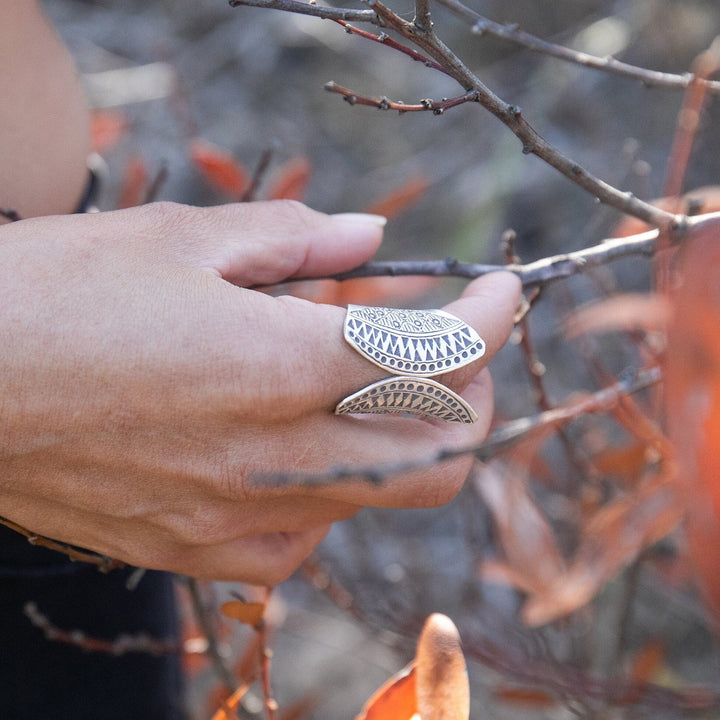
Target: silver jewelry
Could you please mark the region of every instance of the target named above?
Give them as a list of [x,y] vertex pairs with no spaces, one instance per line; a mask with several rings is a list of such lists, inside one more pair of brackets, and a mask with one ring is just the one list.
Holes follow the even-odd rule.
[[450,389],[433,380],[422,378],[400,376],[386,379],[376,382],[349,396],[340,402],[335,409],[335,414],[406,414],[437,418],[449,422],[472,423],[477,420],[477,415],[469,404]]
[[485,353],[485,343],[473,328],[455,316],[442,310],[425,310],[403,309],[349,305],[344,326],[344,337],[353,348],[371,362],[392,374],[405,376],[430,377],[449,372],[477,360]]

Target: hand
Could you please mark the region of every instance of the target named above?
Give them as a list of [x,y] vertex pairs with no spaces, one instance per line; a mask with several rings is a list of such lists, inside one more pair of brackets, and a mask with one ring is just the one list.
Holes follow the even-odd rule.
[[484,366],[508,336],[519,297],[518,278],[503,272],[470,283],[462,297],[446,308],[476,328],[487,343],[488,353],[478,362],[439,379],[467,398],[480,417],[475,425],[452,425],[388,416],[361,417],[334,416],[337,401],[387,374],[352,350],[343,340],[344,309],[253,291],[246,286],[343,271],[369,259],[381,241],[382,228],[376,217],[351,215],[325,216],[295,203],[272,202],[203,209],[162,203],[120,212],[26,220],[0,229],[0,514],[35,532],[137,565],[210,578],[274,585],[295,569],[336,520],[349,517],[363,506],[430,506],[449,501],[461,487],[470,463],[464,459],[392,478],[378,487],[359,480],[317,487],[275,486],[253,481],[259,474],[275,471],[323,471],[334,465],[363,465],[426,457],[440,449],[480,442],[488,431],[492,410],[491,381]]

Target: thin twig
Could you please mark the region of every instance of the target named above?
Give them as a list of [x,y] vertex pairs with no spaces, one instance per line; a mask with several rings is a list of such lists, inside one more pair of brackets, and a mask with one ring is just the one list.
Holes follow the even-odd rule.
[[99,571],[105,573],[124,567],[125,563],[103,555],[79,549],[73,546],[53,540],[44,536],[36,534],[20,525],[0,516],[0,524],[5,526],[25,536],[30,544],[59,552],[68,556],[72,561],[85,562],[96,565]]
[[33,625],[41,630],[47,640],[77,647],[87,652],[99,652],[115,656],[125,655],[129,653],[142,653],[157,656],[176,654],[183,651],[183,644],[175,640],[158,639],[144,634],[129,635],[123,634],[112,640],[107,640],[90,636],[83,631],[78,629],[64,630],[55,625],[48,617],[41,612],[35,602],[27,602],[23,608],[23,612]]
[[372,6],[381,21],[411,41],[443,66],[447,73],[468,91],[475,89],[478,93],[478,102],[512,131],[521,142],[523,153],[535,155],[588,192],[601,202],[640,219],[655,227],[676,228],[682,221],[682,217],[667,212],[638,199],[631,193],[622,191],[591,174],[577,163],[564,155],[544,139],[524,117],[518,106],[507,103],[489,89],[433,31],[420,32],[415,25],[402,19],[378,0],[373,0]]
[[477,102],[477,93],[472,91],[453,98],[445,98],[439,101],[428,99],[423,99],[417,104],[406,104],[400,101],[393,101],[386,97],[376,98],[361,95],[332,81],[324,85],[324,90],[340,95],[351,105],[361,105],[373,107],[382,110],[390,110],[399,112],[400,114],[408,112],[425,112],[430,111],[436,115],[441,115],[451,108],[470,102]]
[[[646,86],[680,90],[686,89],[693,80],[693,73],[675,74],[652,70],[632,65],[618,60],[612,57],[598,57],[587,53],[576,51],[564,46],[548,42],[520,29],[515,24],[501,24],[488,19],[457,0],[435,0],[440,4],[471,25],[474,33],[481,36],[487,34],[513,43],[528,50],[596,70],[641,82]],[[720,94],[720,82],[703,79],[699,81],[713,94]]]
[[692,147],[700,122],[700,117],[707,100],[708,89],[707,78],[720,71],[720,36],[713,41],[710,47],[698,56],[693,64],[694,72],[687,87],[679,114],[668,163],[663,195],[667,197],[680,196]]
[[[505,270],[515,273],[521,280],[524,287],[541,287],[617,260],[637,256],[652,257],[657,250],[659,230],[651,230],[646,232],[622,238],[607,239],[596,245],[576,251],[547,257],[525,264],[500,265],[468,263],[452,258],[440,260],[386,261],[369,262],[352,270],[326,277],[340,281],[365,277],[388,276],[420,276],[476,278],[489,273]],[[671,236],[676,243],[690,241],[696,231],[716,225],[720,233],[720,213],[710,213],[687,218],[684,232]],[[301,277],[294,280],[312,280],[317,278]]]
[[356,35],[363,38],[386,46],[406,55],[415,61],[420,62],[426,66],[444,73],[445,69],[438,63],[417,52],[417,51],[402,44],[392,38],[386,33],[382,32],[377,35],[358,28],[342,20],[336,19],[334,21],[343,27],[348,34]]
[[481,461],[486,461],[532,434],[548,426],[562,426],[584,415],[608,411],[617,406],[624,396],[643,390],[661,381],[661,370],[654,367],[639,372],[608,387],[587,395],[582,400],[574,400],[547,411],[504,423],[496,428],[482,444],[452,449],[445,448],[425,457],[371,466],[339,466],[320,473],[292,472],[273,472],[256,474],[251,478],[254,482],[277,486],[294,485],[325,485],[344,480],[361,480],[378,485],[383,483],[386,478],[399,474],[416,471],[458,458],[471,455]]
[[271,9],[313,16],[325,19],[371,22],[377,24],[377,16],[373,10],[335,8],[317,5],[309,2],[302,2],[298,0],[228,0],[231,7],[245,6]]
[[521,140],[523,153],[535,155],[592,195],[599,201],[640,219],[655,227],[665,227],[673,231],[682,226],[683,217],[660,209],[635,197],[632,193],[622,191],[594,176],[576,162],[564,155],[544,139],[524,117],[519,107],[507,103],[490,90],[434,32],[432,25],[421,27],[414,22],[408,22],[378,0],[367,0],[372,9],[368,11],[352,11],[324,7],[295,0],[229,0],[232,6],[246,5],[312,15],[317,17],[336,20],[361,20],[392,29],[427,54],[468,92],[476,90],[478,103],[495,116]]
[[240,685],[236,679],[221,652],[213,620],[209,613],[202,596],[199,583],[195,578],[186,577],[186,581],[195,617],[207,641],[206,653],[218,678],[232,694]]
[[258,189],[268,170],[274,152],[273,148],[266,148],[262,153],[253,173],[248,187],[243,193],[239,202],[252,202],[256,197]]
[[[276,712],[278,708],[277,702],[273,696],[271,684],[271,671],[272,651],[268,645],[267,623],[262,617],[255,629],[259,639],[260,670],[262,690],[267,720],[276,720]],[[264,603],[267,608],[272,594],[272,588],[266,588],[266,593]]]

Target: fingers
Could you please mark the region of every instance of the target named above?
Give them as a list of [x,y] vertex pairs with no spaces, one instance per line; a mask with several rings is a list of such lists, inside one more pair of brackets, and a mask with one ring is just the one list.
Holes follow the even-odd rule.
[[[428,507],[449,502],[462,486],[472,461],[471,454],[450,462],[437,463],[440,451],[471,448],[479,444],[486,435],[491,421],[493,406],[492,384],[488,370],[482,370],[464,391],[464,397],[477,410],[478,422],[471,424],[429,423],[422,420],[379,415],[364,417],[340,417],[319,414],[302,430],[309,452],[299,460],[293,441],[298,439],[297,427],[277,439],[277,452],[260,454],[255,457],[239,457],[235,486],[228,489],[237,502],[251,502],[274,496],[296,497],[303,495],[352,504],[388,507]],[[352,478],[352,471],[380,471],[378,483]],[[408,463],[418,466],[418,470],[404,471]]]
[[[300,407],[307,409],[322,408],[330,412],[341,399],[390,374],[372,363],[356,351],[344,340],[342,328],[346,311],[337,307],[319,306],[289,298],[268,298],[268,302],[284,305],[279,321],[278,330],[289,323],[296,327],[292,332],[298,339],[291,349],[297,370],[294,375],[294,390]],[[486,343],[486,352],[478,361],[435,379],[460,393],[481,368],[485,367],[493,356],[507,340],[512,330],[514,313],[520,301],[520,282],[514,274],[501,272],[484,276],[470,283],[462,297],[445,308],[475,329]]]
[[[353,268],[369,259],[381,244],[385,217],[356,213],[325,215],[292,200],[227,205],[213,208],[185,208],[179,212],[184,216],[181,226],[188,258],[193,264],[211,270],[230,282],[243,286],[278,283],[294,276],[324,276]],[[177,217],[172,225],[179,225]],[[177,211],[173,205],[169,212]]]
[[203,579],[242,582],[255,585],[270,586],[280,583],[292,574],[326,535],[330,526],[326,525],[299,532],[287,533],[273,533],[241,538],[213,547],[180,548],[176,553],[166,552],[160,559],[159,565],[165,569]]

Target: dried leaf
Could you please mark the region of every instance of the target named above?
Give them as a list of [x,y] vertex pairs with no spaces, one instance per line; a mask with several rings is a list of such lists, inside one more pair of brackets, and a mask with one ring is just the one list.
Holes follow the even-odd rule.
[[376,691],[367,702],[355,720],[410,720],[417,712],[416,681],[415,663],[411,663],[402,670],[393,676]]
[[656,639],[651,639],[645,643],[635,655],[633,659],[630,671],[630,676],[634,681],[649,682],[653,681],[663,668],[666,659],[667,649],[663,641]]
[[672,298],[675,314],[669,330],[666,366],[666,394],[669,431],[677,452],[679,488],[688,507],[687,532],[691,557],[700,577],[706,599],[716,616],[720,619],[720,455],[717,451],[720,441],[720,300],[717,290],[717,278],[720,268],[720,223],[716,222],[695,232],[688,238],[678,284]]
[[130,158],[126,164],[122,181],[120,195],[116,205],[117,209],[122,209],[139,206],[143,203],[147,188],[148,178],[148,174],[144,161],[139,157],[135,156]]
[[[690,191],[679,197],[669,197],[652,200],[651,204],[666,211],[694,215],[713,212],[720,210],[720,186],[705,186]],[[615,228],[613,233],[614,237],[624,237],[648,231],[651,227],[639,219],[626,216]]]
[[530,626],[539,626],[553,621],[582,607],[592,599],[608,580],[638,557],[640,553],[676,528],[683,516],[683,507],[679,500],[673,479],[666,471],[659,473],[635,492],[627,494],[603,506],[584,529],[577,552],[564,576],[558,577],[555,585],[529,598],[522,610],[523,621]]
[[91,146],[93,151],[101,154],[116,145],[122,137],[127,131],[129,124],[127,118],[121,112],[108,110],[94,110],[91,115]]
[[246,683],[243,683],[225,700],[221,706],[212,717],[212,720],[236,720],[237,716],[235,712],[245,694],[246,694],[250,686]]
[[493,698],[498,701],[534,710],[547,709],[558,706],[558,701],[549,693],[539,689],[533,688],[510,687],[501,685],[493,689]]
[[467,671],[458,631],[452,621],[445,615],[434,613],[426,620],[418,642],[415,660],[416,671],[417,707],[421,720],[468,720],[470,708],[470,697]]
[[319,303],[336,305],[344,307],[351,304],[395,305],[413,300],[427,292],[439,282],[436,278],[428,277],[370,277],[338,282],[331,280],[319,280],[292,284],[288,290],[289,294]]
[[475,486],[492,513],[507,568],[506,578],[516,587],[532,593],[543,593],[555,585],[565,571],[565,563],[557,545],[553,531],[531,496],[526,481],[528,463],[521,460],[502,467],[498,461],[485,465],[476,475]]
[[304,199],[312,170],[310,162],[307,158],[296,158],[287,162],[277,171],[275,179],[270,189],[267,194],[268,199],[272,200],[279,199],[286,199],[302,201]]
[[396,217],[413,204],[419,201],[427,192],[431,183],[426,176],[418,174],[411,177],[366,208],[365,212],[383,216],[389,219]]
[[649,461],[658,459],[646,444],[632,440],[622,446],[610,448],[592,457],[592,465],[602,475],[621,479],[630,484],[634,484],[640,476]]
[[574,338],[584,334],[641,330],[647,332],[665,331],[670,317],[671,309],[665,298],[658,295],[643,293],[633,294],[629,293],[614,296],[582,307],[573,312],[564,322],[564,331],[567,338]]
[[192,160],[201,175],[214,187],[236,200],[240,199],[250,183],[250,177],[244,166],[227,152],[202,139],[196,139],[191,143],[189,152]]
[[265,610],[265,604],[261,602],[245,602],[238,600],[232,600],[226,602],[221,605],[220,610],[226,617],[234,619],[256,628],[262,621]]

